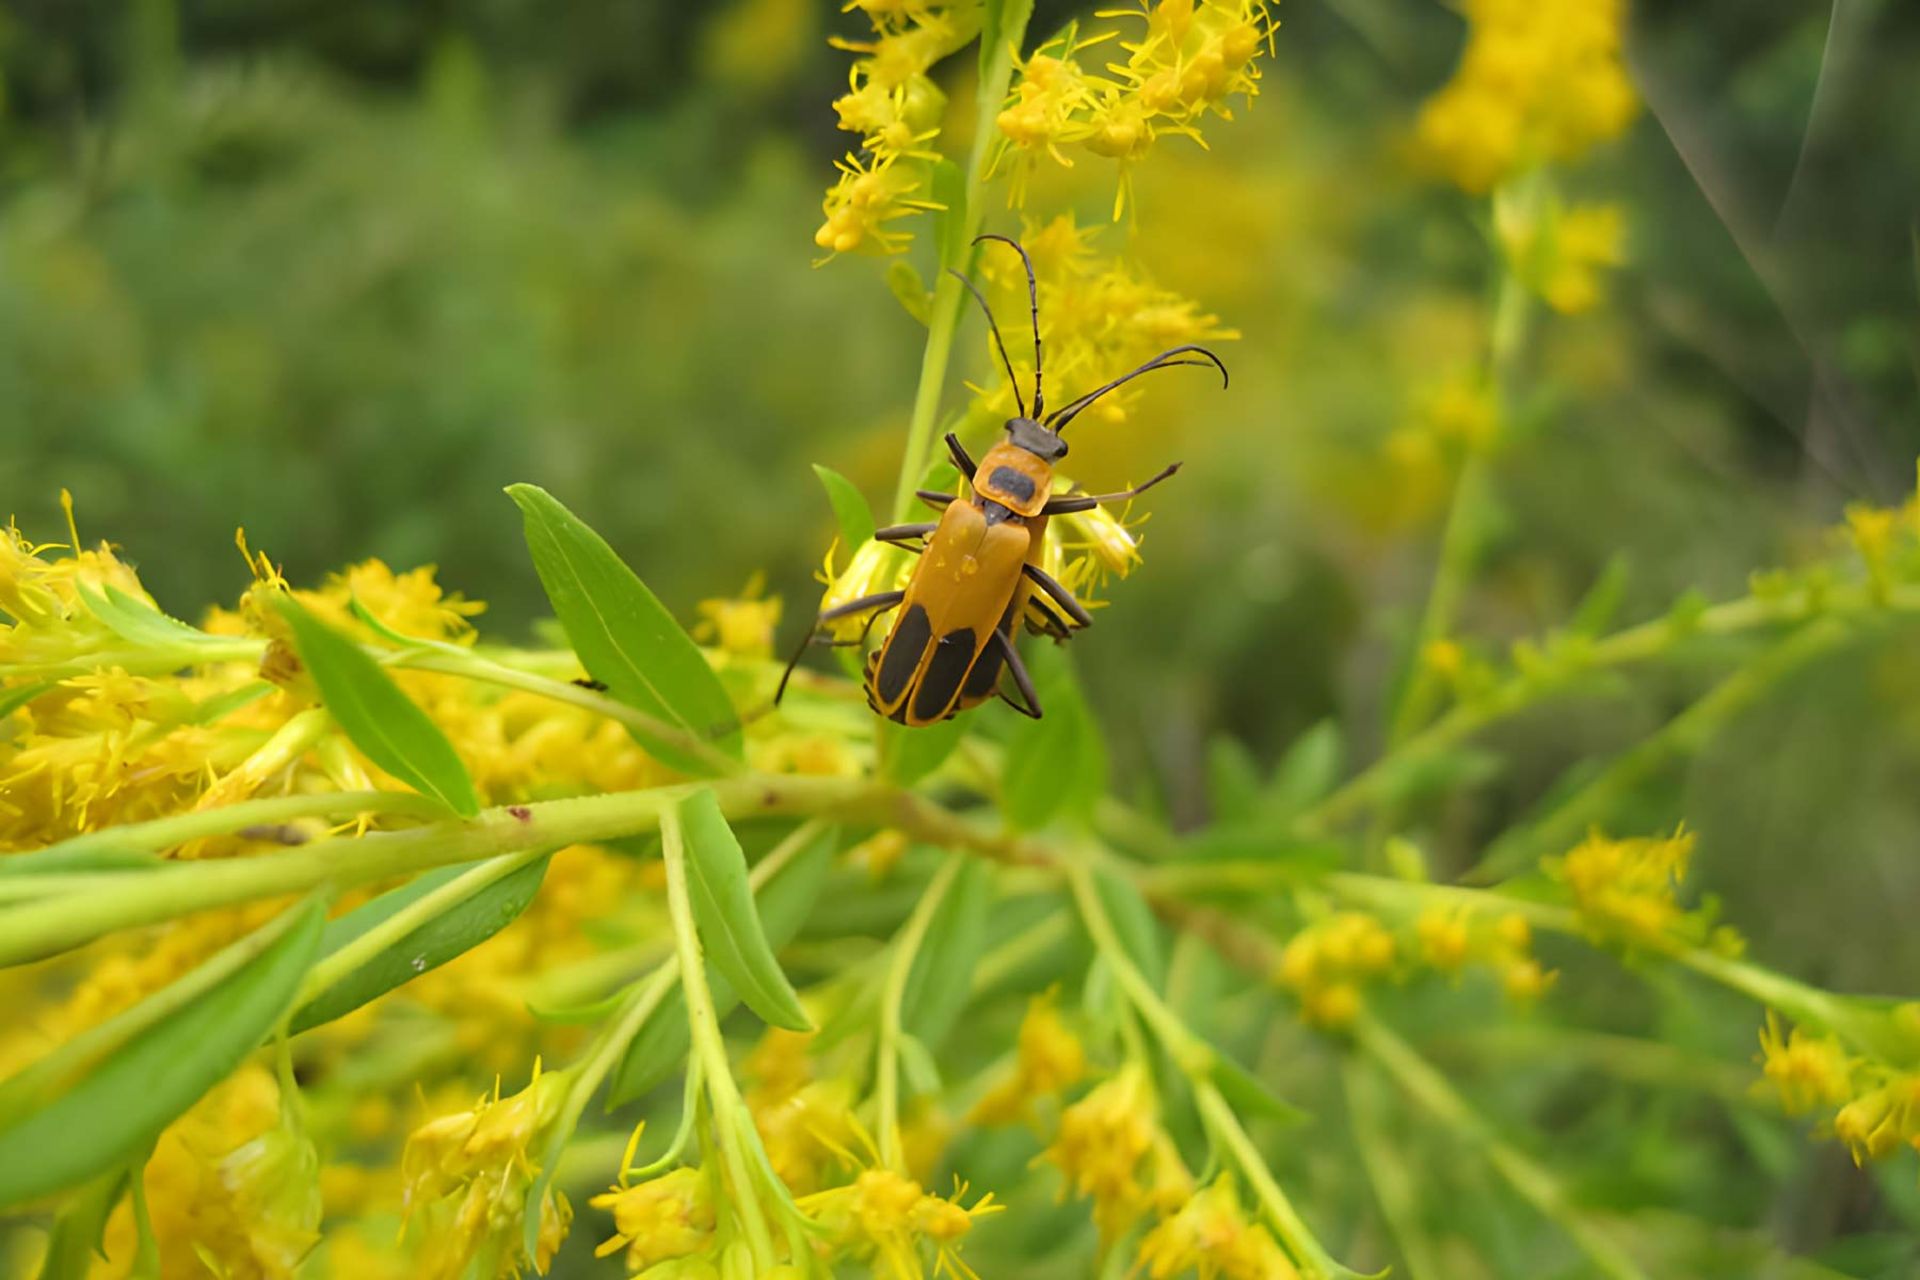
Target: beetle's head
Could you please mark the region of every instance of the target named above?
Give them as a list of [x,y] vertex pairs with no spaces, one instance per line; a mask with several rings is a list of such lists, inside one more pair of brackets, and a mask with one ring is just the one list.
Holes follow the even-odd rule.
[[1004,424],[1009,441],[1016,446],[1050,463],[1065,457],[1069,447],[1059,434],[1031,418],[1022,416],[1011,418]]

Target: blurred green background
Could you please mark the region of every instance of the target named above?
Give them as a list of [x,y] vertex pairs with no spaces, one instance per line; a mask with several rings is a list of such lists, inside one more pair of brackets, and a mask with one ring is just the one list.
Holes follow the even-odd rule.
[[[807,463],[833,464],[884,501],[897,464],[922,334],[886,293],[877,259],[811,265],[820,194],[847,139],[831,127],[848,60],[823,39],[861,24],[823,0],[600,4],[38,0],[0,9],[0,469],[8,508],[33,538],[59,538],[58,490],[74,491],[83,535],[119,543],[166,608],[189,617],[241,590],[236,524],[302,582],[359,557],[438,565],[447,585],[490,602],[489,629],[522,637],[543,608],[504,483],[537,481],[603,531],[682,617],[763,569],[798,618],[833,521]],[[1394,486],[1379,449],[1420,391],[1479,358],[1487,253],[1469,201],[1410,174],[1403,139],[1419,101],[1448,75],[1461,37],[1457,15],[1423,0],[1289,1],[1262,99],[1200,150],[1164,143],[1141,173],[1139,229],[1106,236],[1245,335],[1227,347],[1234,390],[1163,379],[1125,428],[1076,440],[1076,479],[1105,487],[1183,457],[1189,467],[1151,500],[1145,564],[1075,650],[1125,775],[1186,822],[1204,817],[1207,743],[1224,733],[1266,762],[1305,726],[1338,715],[1357,758],[1375,749],[1383,700],[1430,572],[1437,510]],[[1686,589],[1737,595],[1752,568],[1811,552],[1846,500],[1892,500],[1910,485],[1920,423],[1914,184],[1920,173],[1920,11],[1895,1],[1675,0],[1637,5],[1631,59],[1649,106],[1628,140],[1572,179],[1573,193],[1627,204],[1634,260],[1599,314],[1544,323],[1531,377],[1555,389],[1551,413],[1500,458],[1498,528],[1469,623],[1496,640],[1553,626],[1617,555],[1630,569],[1623,621],[1656,615]],[[1705,872],[1767,955],[1842,986],[1885,986],[1920,969],[1914,945],[1872,904],[1916,892],[1908,779],[1920,726],[1879,712],[1920,674],[1897,643],[1867,662],[1857,651],[1792,681],[1758,717],[1644,800],[1650,822],[1684,809],[1706,831]],[[1581,755],[1651,730],[1698,684],[1684,673],[1505,731],[1508,769],[1491,787],[1426,816],[1441,858],[1460,857]],[[1036,33],[1094,6],[1042,3]],[[1819,768],[1780,765],[1774,748],[1807,743]],[[988,376],[978,332],[969,328],[968,368]],[[1093,183],[1085,217],[1098,219],[1112,188]]]

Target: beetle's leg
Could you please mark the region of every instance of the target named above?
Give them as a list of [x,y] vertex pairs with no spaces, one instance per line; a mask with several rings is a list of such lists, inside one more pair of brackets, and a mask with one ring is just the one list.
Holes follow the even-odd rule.
[[793,672],[806,652],[818,639],[818,630],[821,625],[844,617],[868,611],[875,616],[868,621],[869,629],[880,613],[899,604],[905,595],[905,590],[894,590],[863,597],[818,614],[813,627],[793,653],[785,668],[773,699],[774,706],[779,704]]
[[874,535],[875,540],[884,543],[900,543],[912,539],[929,537],[938,526],[935,522],[896,525],[877,530]]
[[1104,503],[1125,500],[1136,496],[1170,477],[1180,469],[1181,463],[1177,462],[1168,466],[1149,480],[1131,489],[1121,492],[1099,495],[1067,495],[1050,499],[1039,514],[1049,516],[1087,510]]
[[1042,718],[1042,709],[1030,677],[1011,639],[1003,632],[997,629],[992,634],[994,643],[1000,648],[1005,664],[1025,702],[1024,706],[1010,698],[1003,691],[998,695],[1017,711],[1035,720]]
[[1028,608],[1039,615],[1040,620],[1037,625],[1032,618],[1026,619],[1029,629],[1059,641],[1069,639],[1074,629],[1043,600],[1030,595],[1026,603]]
[[976,465],[954,433],[948,432],[944,438],[954,463],[970,482],[974,479],[977,469]]
[[920,489],[915,491],[917,497],[937,509],[943,509],[949,504],[956,500],[956,495],[934,490]]
[[1038,566],[1024,562],[1022,569],[1042,591],[1046,593],[1077,626],[1084,628],[1093,625],[1093,617],[1087,610],[1064,586]]

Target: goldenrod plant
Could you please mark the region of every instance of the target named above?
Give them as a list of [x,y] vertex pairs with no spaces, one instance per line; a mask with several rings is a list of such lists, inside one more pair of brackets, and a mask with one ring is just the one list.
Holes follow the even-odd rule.
[[[666,1280],[1129,1278],[1255,1280],[1896,1276],[1917,1254],[1888,1243],[1799,1258],[1795,1231],[1760,1219],[1710,1220],[1670,1190],[1736,1162],[1783,1186],[1804,1143],[1846,1152],[1822,1174],[1878,1187],[1911,1233],[1920,1124],[1920,990],[1840,992],[1753,954],[1733,914],[1689,880],[1706,816],[1644,789],[1798,671],[1910,628],[1920,610],[1920,496],[1856,505],[1795,559],[1621,625],[1611,576],[1549,626],[1506,644],[1464,605],[1485,575],[1504,459],[1554,426],[1538,347],[1607,306],[1640,230],[1592,164],[1640,115],[1615,0],[1467,0],[1458,69],[1399,125],[1394,160],[1478,233],[1472,358],[1419,370],[1368,482],[1434,526],[1433,564],[1397,670],[1369,671],[1378,734],[1328,720],[1300,731],[1269,768],[1228,743],[1211,755],[1208,813],[1179,821],[1123,775],[1072,655],[1119,628],[1065,644],[1022,636],[1046,712],[1029,721],[993,704],[917,730],[870,713],[855,658],[890,625],[842,618],[775,707],[785,651],[822,611],[905,583],[917,562],[873,533],[960,481],[938,441],[992,442],[1044,355],[1047,384],[1077,395],[1175,344],[1219,343],[1235,367],[1266,358],[1253,325],[1147,265],[1163,205],[1142,195],[1157,164],[1178,163],[1190,186],[1262,101],[1286,27],[1268,0],[1135,0],[1038,27],[1031,0],[850,0],[848,84],[831,117],[850,136],[810,236],[819,279],[860,272],[864,297],[924,339],[913,396],[887,440],[900,462],[877,506],[832,462],[759,481],[817,492],[835,527],[813,595],[715,575],[698,605],[678,614],[648,587],[649,551],[602,538],[559,490],[515,483],[494,505],[518,526],[552,621],[529,642],[486,628],[487,585],[370,558],[309,578],[241,531],[230,603],[199,612],[150,592],[135,564],[165,548],[116,546],[52,477],[66,526],[0,531],[0,1275],[234,1280],[627,1276]],[[1442,806],[1474,806],[1503,731],[1635,684],[1692,689],[1670,719],[1590,757],[1531,806],[1480,807],[1465,864],[1435,872]],[[1054,518],[1038,563],[1093,607],[1163,571],[1141,526],[1148,509],[1189,500],[1177,480],[1128,507]],[[1099,401],[1076,450],[1147,421],[1177,393],[1146,382]],[[731,17],[708,56],[752,82],[752,23],[787,23],[791,6],[754,0]],[[1037,270],[1037,342],[1018,258],[979,250],[980,232],[1017,236]],[[960,277],[975,277],[1009,341],[994,347]],[[1244,577],[1189,582],[1198,611]],[[1610,1182],[1572,1147],[1609,1143]]]

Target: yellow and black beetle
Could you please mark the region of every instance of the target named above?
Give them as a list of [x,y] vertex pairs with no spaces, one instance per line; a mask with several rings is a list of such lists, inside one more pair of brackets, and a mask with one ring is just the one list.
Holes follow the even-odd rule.
[[[943,512],[938,522],[890,526],[876,531],[875,540],[905,545],[921,557],[905,588],[866,596],[822,613],[788,665],[774,699],[779,702],[791,672],[824,623],[869,614],[869,624],[891,608],[900,612],[884,643],[865,662],[865,688],[873,711],[910,727],[942,721],[997,694],[1021,713],[1037,719],[1043,712],[1013,640],[1023,616],[1033,630],[1062,639],[1093,622],[1085,607],[1039,564],[1049,517],[1133,497],[1175,473],[1177,462],[1134,489],[1105,495],[1053,494],[1053,465],[1069,451],[1061,434],[1074,418],[1104,395],[1146,372],[1178,365],[1212,364],[1227,378],[1225,366],[1214,353],[1195,345],[1176,346],[1045,416],[1036,279],[1025,248],[1006,236],[982,235],[1011,246],[1023,260],[1029,291],[1035,358],[1032,414],[1028,412],[992,310],[972,280],[954,271],[982,308],[1013,389],[1019,413],[1005,424],[1006,435],[976,464],[951,432],[944,439],[968,486],[960,496],[922,489],[917,495]],[[1003,669],[1014,680],[1019,702],[998,688]]]

